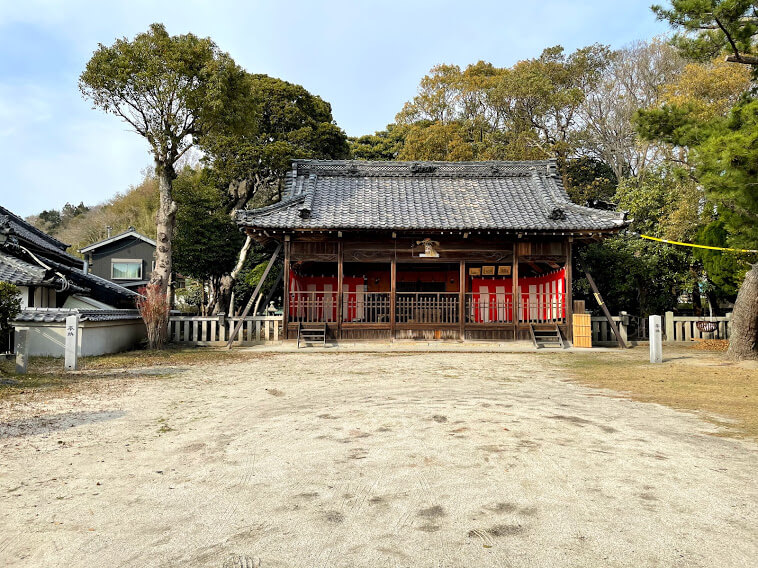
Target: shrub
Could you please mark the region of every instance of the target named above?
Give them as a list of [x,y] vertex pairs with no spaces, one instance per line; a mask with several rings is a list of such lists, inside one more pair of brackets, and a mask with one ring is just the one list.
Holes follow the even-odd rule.
[[21,310],[21,302],[20,291],[15,285],[5,282],[0,281],[0,352],[5,351],[8,345],[8,340],[11,330],[11,323]]
[[170,309],[168,300],[165,294],[161,290],[159,284],[148,284],[147,286],[139,289],[140,296],[136,302],[138,310],[146,326],[147,330],[148,347],[151,349],[161,349],[165,344],[167,340],[168,322]]

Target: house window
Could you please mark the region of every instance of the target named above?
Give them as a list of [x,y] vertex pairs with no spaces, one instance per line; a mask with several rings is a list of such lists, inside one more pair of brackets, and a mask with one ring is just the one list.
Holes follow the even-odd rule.
[[114,280],[138,280],[142,279],[142,260],[136,259],[112,259],[111,264],[111,278]]

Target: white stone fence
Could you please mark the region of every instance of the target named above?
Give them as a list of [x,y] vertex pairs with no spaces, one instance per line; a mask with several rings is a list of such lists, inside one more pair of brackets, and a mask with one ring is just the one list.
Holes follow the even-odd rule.
[[[729,339],[731,328],[731,313],[719,317],[697,316],[676,316],[671,312],[666,312],[663,318],[665,335],[664,340],[668,342],[687,342],[697,339]],[[648,319],[629,315],[623,313],[612,318],[616,323],[622,338],[627,343],[648,340]],[[615,345],[617,342],[608,322],[604,316],[593,316],[591,320],[593,345]],[[713,322],[716,328],[714,332],[701,331],[697,328],[697,323],[703,321]]]
[[[169,323],[169,341],[180,344],[204,346],[217,346],[226,344],[236,325],[240,321],[241,317],[226,317],[223,313],[216,316],[171,316]],[[246,316],[235,341],[235,345],[279,341],[282,337],[283,316],[259,316]]]

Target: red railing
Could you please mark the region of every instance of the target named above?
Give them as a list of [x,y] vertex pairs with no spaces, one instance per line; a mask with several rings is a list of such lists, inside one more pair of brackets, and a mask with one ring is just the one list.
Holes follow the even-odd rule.
[[466,323],[513,323],[513,297],[512,293],[466,293]]
[[[459,323],[459,294],[455,292],[438,292],[396,293],[396,304],[395,321],[400,324],[454,324]],[[336,322],[338,318],[338,295],[336,291],[291,291],[289,299],[289,320],[295,322]],[[342,299],[342,321],[348,323],[390,323],[391,294],[387,292],[344,292]],[[465,322],[469,324],[514,323],[514,305],[512,293],[481,293],[465,293]],[[566,317],[566,292],[526,292],[522,290],[518,313],[520,322],[539,323],[565,322]]]

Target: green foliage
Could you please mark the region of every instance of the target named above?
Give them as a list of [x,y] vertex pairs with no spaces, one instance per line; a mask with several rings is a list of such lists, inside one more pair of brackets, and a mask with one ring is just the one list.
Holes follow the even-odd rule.
[[176,271],[183,275],[203,280],[221,276],[231,271],[235,265],[238,252],[244,239],[227,211],[227,198],[224,192],[218,189],[207,170],[192,170],[188,168],[183,170],[174,182],[174,193],[178,204],[176,232],[174,238],[174,266]]
[[[234,290],[237,307],[242,306],[248,301],[259,281],[271,257],[271,252],[261,246],[256,246],[250,250],[243,269],[234,285]],[[261,292],[264,297],[269,293],[274,286],[276,277],[283,265],[283,261],[280,255],[279,259],[272,268],[262,288]],[[281,305],[282,287],[279,283],[273,299],[277,305]],[[258,308],[262,311],[266,307],[262,305]]]
[[707,135],[694,150],[697,175],[703,185],[710,200],[716,204],[720,218],[729,233],[728,241],[732,246],[753,249],[758,248],[758,185],[755,180],[758,175],[758,99],[747,99],[735,107],[728,119],[704,126],[703,130]]
[[[277,189],[294,158],[337,159],[349,157],[349,150],[346,134],[334,123],[330,104],[298,85],[264,75],[247,75],[245,83],[245,96],[253,112],[246,113],[233,131],[217,132],[205,138],[201,145],[217,177],[217,183],[228,187],[230,209],[242,209],[260,190]],[[266,194],[263,200],[271,200],[273,196]]]
[[498,68],[489,63],[481,61],[462,70],[456,65],[437,65],[421,81],[418,95],[406,104],[396,118],[397,123],[404,126],[405,143],[399,153],[400,159],[475,160],[498,159],[534,159],[554,156],[565,158],[575,153],[579,147],[582,128],[579,119],[579,110],[587,95],[599,82],[603,71],[611,60],[611,53],[606,46],[592,45],[566,55],[560,45],[545,49],[539,58],[519,62],[511,68]]
[[4,352],[8,345],[8,339],[12,328],[11,323],[21,310],[21,298],[19,289],[14,285],[0,280],[0,352]]
[[61,224],[62,220],[60,211],[52,209],[50,210],[44,210],[37,216],[42,226],[38,227],[51,234],[53,234],[58,229]]
[[[731,301],[735,298],[745,274],[749,268],[748,260],[757,260],[744,254],[725,251],[714,251],[706,249],[694,249],[694,256],[701,262],[708,277],[709,289],[718,299]],[[698,231],[696,239],[698,243],[709,246],[728,247],[729,235],[722,220],[716,220],[703,227]]]
[[227,54],[221,52],[210,38],[199,38],[191,34],[169,36],[163,24],[151,24],[147,32],[139,34],[131,41],[124,38],[116,40],[112,46],[99,45],[80,77],[79,86],[84,97],[106,112],[120,117],[149,142],[158,168],[165,169],[172,175],[174,162],[200,137],[218,128],[232,126],[245,111],[244,101],[239,96],[240,87],[245,82],[245,74]]
[[396,160],[401,152],[405,141],[405,128],[395,124],[389,124],[385,130],[376,132],[375,134],[348,138],[352,158],[362,160]]
[[[156,232],[155,218],[158,205],[158,184],[152,172],[148,172],[140,183],[123,192],[117,194],[106,202],[89,207],[82,204],[74,207],[80,212],[73,216],[50,210],[26,219],[39,228],[71,246],[70,252],[75,255],[79,249],[107,237],[107,227],[111,227],[111,234],[117,234],[132,226],[140,233],[151,238],[155,238]],[[61,220],[54,229],[45,220],[55,219],[55,213]]]
[[666,21],[678,31],[672,39],[672,43],[681,49],[684,54],[691,58],[701,60],[710,60],[726,51],[737,57],[748,57],[755,52],[755,38],[758,33],[758,18],[755,7],[755,2],[751,0],[672,0],[669,9],[658,5],[652,7],[658,18]]
[[[694,283],[690,270],[690,260],[686,252],[673,246],[662,246],[657,243],[643,240],[632,234],[623,234],[606,239],[603,243],[591,244],[577,249],[577,255],[581,262],[581,267],[587,269],[593,277],[611,313],[615,314],[622,310],[641,315],[660,314],[675,307],[679,290],[691,288]],[[580,276],[574,283],[574,294],[576,299],[585,299],[589,309],[598,309],[586,279]],[[576,275],[584,275],[580,269]]]
[[613,201],[618,181],[613,169],[607,164],[595,158],[585,157],[562,161],[559,165],[559,169],[563,177],[568,194],[574,202],[583,204],[591,200]]
[[175,308],[187,313],[194,314],[200,314],[203,303],[203,286],[201,281],[187,279],[184,287],[175,289]]

